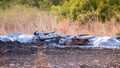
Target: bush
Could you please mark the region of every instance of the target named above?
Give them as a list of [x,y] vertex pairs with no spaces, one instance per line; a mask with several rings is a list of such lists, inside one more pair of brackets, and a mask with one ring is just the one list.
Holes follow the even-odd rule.
[[120,31],[117,33],[115,34],[118,36],[120,36]]
[[[118,17],[116,17],[119,13],[120,11],[120,0],[98,0],[100,1],[96,0],[67,0],[61,5],[52,7],[52,9],[58,11],[61,19],[64,18],[69,18],[74,21],[78,21],[84,23],[90,22],[93,21],[93,22],[97,20],[98,21],[107,22],[105,21],[109,21],[114,17],[115,17],[117,18],[114,20],[119,21],[120,18]],[[59,9],[56,9],[57,8]]]
[[0,0],[0,8],[5,10],[14,6],[15,5],[21,5],[28,8],[36,8],[43,11],[56,11],[59,17],[59,19],[69,18],[70,19],[73,21],[76,21],[82,23],[80,24],[84,24],[88,22],[100,21],[104,22],[112,20],[114,17],[114,19],[116,22],[120,22],[120,0],[98,0],[100,1],[96,0],[56,0],[58,1],[54,0]]

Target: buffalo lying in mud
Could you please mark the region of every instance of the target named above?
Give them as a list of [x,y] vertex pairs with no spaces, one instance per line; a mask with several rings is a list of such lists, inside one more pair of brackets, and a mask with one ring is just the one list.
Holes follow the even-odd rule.
[[98,47],[103,46],[120,46],[120,40],[119,42],[120,36],[107,37],[107,36],[102,37],[94,36],[90,36],[87,34],[83,34],[71,35],[67,36],[59,34],[55,32],[40,32],[36,31],[35,33],[34,31],[34,35],[26,35],[19,33],[11,34],[7,36],[0,36],[0,42],[3,43],[11,43],[15,42],[24,43],[36,43],[34,44],[44,43],[50,45],[83,45],[94,46]]

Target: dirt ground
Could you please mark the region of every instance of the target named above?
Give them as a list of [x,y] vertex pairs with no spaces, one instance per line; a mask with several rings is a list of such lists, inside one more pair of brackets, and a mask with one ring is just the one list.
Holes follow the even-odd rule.
[[[33,44],[20,44],[16,43],[8,44],[3,43],[1,44],[0,45],[0,68],[120,68],[120,49],[94,49],[88,48],[84,49],[80,48],[65,48],[63,49],[59,48],[55,48],[47,47],[47,45],[37,45],[37,46]],[[46,47],[48,48],[45,48]]]

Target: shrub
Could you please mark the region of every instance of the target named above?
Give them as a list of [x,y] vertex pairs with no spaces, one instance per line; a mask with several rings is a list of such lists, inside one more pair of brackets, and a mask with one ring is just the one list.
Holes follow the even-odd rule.
[[[113,0],[115,1],[111,0],[98,0],[100,1],[96,0],[67,0],[61,5],[52,7],[53,11],[54,9],[60,13],[58,13],[60,16],[60,18],[69,18],[74,21],[77,21],[85,23],[93,21],[93,22],[97,20],[100,21],[104,22],[109,21],[114,17],[118,15],[120,10],[120,0]],[[117,16],[115,20],[118,21],[119,21],[120,18],[118,17]],[[56,9],[57,8],[59,9]]]
[[117,33],[115,34],[118,36],[120,36],[120,31]]
[[36,8],[43,11],[48,11],[48,12],[52,11],[56,11],[55,15],[57,13],[59,17],[59,19],[63,19],[68,18],[72,20],[72,21],[76,21],[80,23],[80,24],[84,24],[90,22],[100,21],[102,22],[111,21],[113,18],[116,22],[120,22],[120,0],[98,0],[100,1],[96,0],[56,0],[58,1],[54,0],[8,0],[10,1],[6,0],[0,0],[0,8],[5,10],[12,7],[16,5],[21,5],[28,8]]

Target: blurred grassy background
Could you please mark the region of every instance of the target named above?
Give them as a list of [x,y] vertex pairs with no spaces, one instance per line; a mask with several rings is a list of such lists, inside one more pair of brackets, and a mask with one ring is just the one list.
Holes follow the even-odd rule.
[[36,31],[46,31],[44,32],[56,31],[62,34],[71,34],[86,33],[92,35],[100,35],[101,33],[104,35],[112,36],[113,35],[119,34],[120,29],[119,25],[120,27],[120,0],[80,0],[0,0],[0,35],[4,35],[12,33],[20,33],[31,34]]

